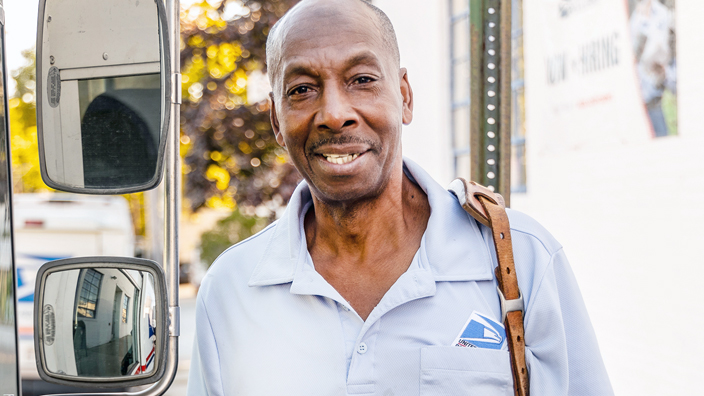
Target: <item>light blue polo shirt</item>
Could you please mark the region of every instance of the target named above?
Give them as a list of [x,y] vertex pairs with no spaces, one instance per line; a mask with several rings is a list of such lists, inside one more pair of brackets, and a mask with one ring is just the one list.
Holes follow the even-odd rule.
[[[432,210],[420,247],[408,269],[394,284],[364,322],[354,310],[316,271],[306,245],[302,219],[313,203],[305,181],[298,186],[282,218],[253,237],[227,250],[217,259],[205,277],[197,297],[196,334],[188,387],[188,395],[373,395],[384,396],[441,395],[513,395],[511,369],[500,316],[499,300],[493,270],[496,262],[490,230],[474,221],[451,194],[416,164],[406,158],[406,170],[427,195]],[[509,210],[516,270],[525,301],[525,331],[526,353],[532,395],[613,395],[580,291],[561,247],[544,228],[524,214]]]

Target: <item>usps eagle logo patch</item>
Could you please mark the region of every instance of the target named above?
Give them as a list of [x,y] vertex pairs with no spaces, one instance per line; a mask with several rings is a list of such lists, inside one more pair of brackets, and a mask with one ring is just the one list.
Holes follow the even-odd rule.
[[503,325],[478,312],[474,311],[470,316],[463,329],[456,338],[452,345],[459,347],[467,347],[493,349],[499,350],[503,348],[505,344],[506,333]]

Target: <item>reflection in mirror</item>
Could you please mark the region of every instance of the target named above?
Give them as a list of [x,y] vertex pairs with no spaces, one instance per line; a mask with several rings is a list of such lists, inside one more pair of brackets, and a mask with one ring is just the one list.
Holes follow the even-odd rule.
[[89,0],[40,0],[37,51],[37,98],[39,145],[43,179],[50,187],[69,192],[104,194],[138,192],[155,187],[160,180],[171,101],[171,75],[166,17],[163,1]]
[[156,302],[154,278],[149,272],[110,268],[83,268],[56,272],[49,275],[45,283],[42,314],[43,345],[46,369],[51,373],[69,376],[98,378],[131,376],[152,373],[155,369],[157,327],[162,325],[156,321]]
[[81,119],[81,132],[84,182],[86,186],[110,186],[143,184],[149,182],[154,176],[158,159],[161,115],[160,103],[160,74],[150,74],[138,76],[82,80],[78,80],[79,103]]

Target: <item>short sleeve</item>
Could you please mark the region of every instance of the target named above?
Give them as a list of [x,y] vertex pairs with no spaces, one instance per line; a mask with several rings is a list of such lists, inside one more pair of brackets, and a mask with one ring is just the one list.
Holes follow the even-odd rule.
[[577,283],[563,250],[560,249],[552,255],[550,265],[546,268],[537,290],[528,305],[525,318],[526,357],[531,379],[531,393],[536,395],[603,396],[613,395],[613,391],[602,359],[596,337]]

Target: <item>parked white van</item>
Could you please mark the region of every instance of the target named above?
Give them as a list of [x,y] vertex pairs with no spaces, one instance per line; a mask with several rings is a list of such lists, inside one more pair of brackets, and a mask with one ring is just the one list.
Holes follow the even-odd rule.
[[36,369],[33,334],[33,312],[35,280],[38,268],[47,261],[78,256],[134,256],[135,244],[134,230],[130,211],[126,200],[118,196],[92,196],[63,193],[51,193],[47,194],[15,194],[13,199],[15,250],[17,274],[17,313],[19,336],[19,354],[21,378],[28,380],[40,379]]

